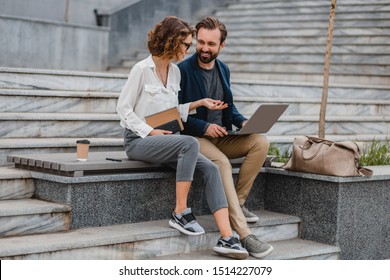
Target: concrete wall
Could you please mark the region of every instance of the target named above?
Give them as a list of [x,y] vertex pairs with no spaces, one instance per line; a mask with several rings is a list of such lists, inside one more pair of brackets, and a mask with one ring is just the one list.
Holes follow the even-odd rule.
[[[174,15],[189,20],[196,19],[206,14],[211,14],[215,6],[222,5],[228,0],[200,0],[196,1],[186,0],[179,1],[173,0],[70,0],[69,23],[64,22],[66,0],[0,0],[0,67],[12,67],[75,70],[98,71],[106,70],[107,66],[114,65],[120,62],[122,58],[133,54],[135,50],[145,48],[146,32],[163,18],[168,15]],[[97,8],[99,12],[107,15],[108,27],[97,27],[93,7]]]
[[36,20],[7,17],[0,16],[0,28],[1,32],[0,41],[0,66],[13,67],[55,69],[78,70],[96,71],[105,69],[107,63],[108,41],[108,28],[86,27],[67,24],[62,24],[50,21],[40,21]]
[[144,0],[138,2],[131,6],[116,13],[109,16],[108,23],[111,29],[110,35],[109,58],[109,65],[115,65],[119,63],[122,58],[130,55],[138,50],[145,50],[147,34],[148,30],[165,17],[169,15],[174,15],[195,24],[197,20],[207,15],[212,15],[214,11],[215,7],[224,5],[229,1],[223,0],[183,0],[179,1],[175,0]]
[[0,15],[4,15],[18,17],[24,17],[57,21],[61,22],[65,21],[67,2],[69,3],[68,22],[73,24],[96,25],[95,15],[93,11],[94,9],[103,10],[109,10],[124,4],[130,0],[0,0]]

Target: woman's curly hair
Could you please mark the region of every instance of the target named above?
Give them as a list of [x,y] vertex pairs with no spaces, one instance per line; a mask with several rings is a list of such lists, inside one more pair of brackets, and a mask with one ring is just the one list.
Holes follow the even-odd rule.
[[181,49],[181,45],[186,38],[190,35],[195,36],[195,29],[186,22],[174,16],[167,16],[159,23],[153,29],[149,30],[148,35],[147,46],[151,54],[155,56],[178,60],[179,59],[178,55],[179,55]]

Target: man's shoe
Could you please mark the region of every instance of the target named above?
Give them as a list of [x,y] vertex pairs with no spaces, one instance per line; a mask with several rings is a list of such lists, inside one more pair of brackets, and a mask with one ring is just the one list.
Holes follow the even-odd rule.
[[258,221],[259,219],[259,217],[253,213],[248,210],[243,204],[241,207],[243,213],[245,217],[247,222],[250,223],[254,223]]
[[213,251],[220,255],[231,258],[236,259],[244,259],[248,257],[249,255],[246,249],[242,247],[242,246],[239,240],[239,236],[236,234],[232,235],[234,236],[223,238],[221,237],[218,241],[216,246],[213,249]]
[[169,222],[169,225],[174,228],[185,234],[190,235],[199,235],[205,233],[204,229],[198,224],[195,217],[192,213],[191,208],[186,208],[183,212],[178,214],[174,213],[174,211],[172,212],[172,216]]
[[248,252],[250,255],[256,258],[260,258],[264,257],[268,255],[273,251],[273,247],[269,244],[265,242],[260,240],[254,235],[248,235],[248,236],[244,238],[241,242],[243,246]]

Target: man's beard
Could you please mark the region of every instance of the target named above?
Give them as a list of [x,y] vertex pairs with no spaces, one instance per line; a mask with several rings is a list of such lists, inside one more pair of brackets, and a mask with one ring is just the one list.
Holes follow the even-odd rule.
[[[205,52],[197,51],[197,56],[200,61],[205,64],[207,64],[211,62],[217,58],[219,54],[218,52],[213,54],[210,52]],[[209,57],[208,58],[202,57],[202,53],[207,54],[209,54]]]

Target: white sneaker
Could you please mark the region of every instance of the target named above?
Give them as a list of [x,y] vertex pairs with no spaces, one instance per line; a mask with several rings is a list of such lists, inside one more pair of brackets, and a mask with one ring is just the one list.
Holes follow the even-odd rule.
[[178,214],[174,213],[174,211],[172,212],[172,216],[169,222],[169,224],[171,227],[176,229],[185,234],[190,235],[198,235],[203,234],[205,233],[204,229],[200,226],[196,220],[195,216],[192,213],[191,208],[186,208],[183,212]]
[[223,238],[221,237],[218,241],[216,246],[213,249],[213,251],[220,255],[231,258],[236,259],[244,259],[248,257],[249,255],[246,249],[242,247],[241,243],[239,240],[239,236],[236,234],[232,235],[234,236]]

